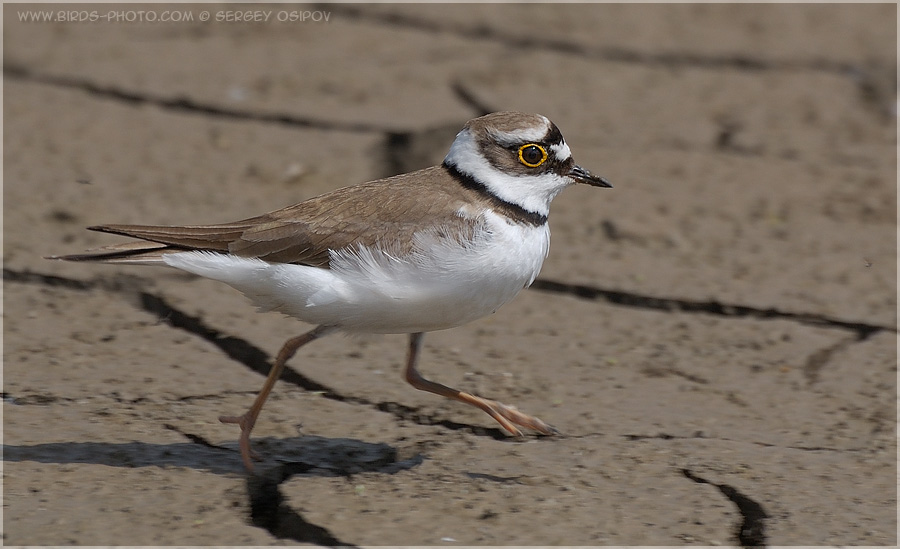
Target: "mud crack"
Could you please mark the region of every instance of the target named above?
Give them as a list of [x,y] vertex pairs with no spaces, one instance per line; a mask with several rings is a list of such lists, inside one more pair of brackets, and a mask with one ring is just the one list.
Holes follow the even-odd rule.
[[231,452],[231,449],[211,443],[202,436],[186,432],[173,425],[167,423],[162,425],[164,428],[175,432],[183,436],[192,442],[211,449],[227,451]]
[[[387,135],[387,145],[391,146],[402,135],[408,139],[417,134],[435,134],[443,140],[435,144],[435,150],[442,150],[446,143],[446,133],[452,130],[449,136],[450,141],[455,136],[463,122],[455,123],[449,128],[440,127],[430,130],[407,130],[399,128],[361,122],[345,122],[286,113],[233,108],[195,100],[185,96],[165,96],[130,90],[112,85],[102,85],[85,78],[37,72],[23,65],[12,62],[5,62],[2,75],[6,78],[83,92],[97,98],[116,101],[130,105],[151,105],[164,110],[238,120],[268,123],[298,128],[357,133],[378,133]],[[478,117],[494,110],[478,99],[475,94],[461,83],[455,81],[451,86],[451,90],[462,103],[475,111]],[[403,173],[400,169],[389,174]]]
[[748,444],[765,448],[775,448],[811,452],[865,452],[870,450],[866,447],[852,448],[854,447],[843,448],[823,446],[780,445],[767,442],[742,439],[736,439],[718,436],[708,436],[702,431],[698,431],[689,435],[675,435],[662,432],[654,434],[624,433],[620,435],[624,440],[638,442],[648,440],[661,440],[665,441],[674,440],[703,440],[724,442],[740,444]]
[[807,358],[804,364],[802,371],[808,385],[811,386],[818,382],[821,371],[831,359],[834,354],[846,348],[848,345],[864,338],[858,334],[857,337],[845,338],[831,345],[816,351]]
[[709,484],[715,486],[731,501],[736,505],[743,518],[736,532],[736,537],[741,546],[746,548],[753,547],[766,547],[765,520],[769,517],[760,504],[746,496],[730,485],[714,483],[696,475],[688,469],[681,469],[682,474],[687,478],[701,484]]
[[583,285],[564,283],[552,280],[538,279],[532,284],[531,288],[541,291],[564,294],[590,300],[604,301],[619,306],[668,312],[694,313],[735,318],[780,319],[788,320],[807,325],[845,330],[855,333],[857,342],[865,340],[874,334],[883,331],[897,332],[897,327],[849,321],[818,314],[783,311],[773,307],[764,308],[724,303],[716,300],[702,301],[674,298],[656,297]]
[[285,478],[277,479],[254,476],[249,476],[247,482],[247,490],[249,495],[251,511],[251,521],[253,525],[266,530],[279,539],[288,539],[298,542],[330,547],[356,547],[338,539],[326,528],[309,522],[284,502],[284,497],[278,487]]
[[132,105],[151,105],[165,110],[218,117],[227,119],[271,123],[292,127],[358,133],[379,133],[390,131],[390,128],[359,122],[343,122],[285,113],[257,111],[225,107],[196,101],[184,96],[166,97],[143,92],[132,91],[114,86],[98,84],[87,79],[70,76],[37,73],[24,66],[6,62],[3,69],[3,77],[80,91],[99,98],[114,100]]
[[564,39],[552,38],[536,33],[517,35],[483,23],[467,24],[455,23],[440,19],[432,19],[399,13],[378,12],[348,4],[315,4],[318,9],[326,9],[341,15],[344,19],[353,19],[374,24],[411,29],[433,34],[446,33],[469,39],[494,43],[518,50],[525,49],[546,51],[561,54],[611,62],[660,66],[668,68],[691,67],[696,68],[719,69],[723,68],[742,71],[791,70],[807,70],[850,75],[859,70],[851,64],[825,59],[774,59],[738,54],[718,55],[683,52],[648,53],[614,46],[592,46]]
[[[438,164],[442,161],[448,143],[453,141],[465,121],[463,120],[415,130],[387,130],[377,152],[381,158],[381,166],[378,170],[380,177],[388,177],[421,169]],[[451,88],[456,97],[477,116],[485,115],[496,110],[478,98],[474,92],[466,87],[461,81],[452,83]]]
[[418,452],[406,459],[399,459],[397,449],[384,444],[373,444],[345,439],[327,439],[320,437],[308,437],[303,446],[304,456],[248,476],[246,484],[249,498],[251,521],[255,526],[266,529],[275,537],[324,546],[353,546],[340,540],[326,528],[309,522],[286,502],[280,486],[293,476],[311,474],[331,476],[351,477],[355,474],[366,472],[392,474],[418,466],[425,459]]

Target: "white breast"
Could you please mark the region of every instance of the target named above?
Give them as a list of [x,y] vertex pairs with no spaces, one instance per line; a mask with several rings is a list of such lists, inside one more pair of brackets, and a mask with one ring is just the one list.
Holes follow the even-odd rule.
[[400,257],[389,250],[366,247],[333,251],[329,269],[287,264],[275,264],[255,259],[198,251],[169,254],[163,258],[168,265],[229,284],[241,291],[263,310],[276,310],[312,324],[336,325],[347,331],[377,333],[406,333],[439,330],[461,325],[493,312],[534,281],[549,250],[549,230],[547,226],[536,227],[510,224],[497,214],[488,211],[473,239],[464,244],[426,232],[417,234],[414,253]]

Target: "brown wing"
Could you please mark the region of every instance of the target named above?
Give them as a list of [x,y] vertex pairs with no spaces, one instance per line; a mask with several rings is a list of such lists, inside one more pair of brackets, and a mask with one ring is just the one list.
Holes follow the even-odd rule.
[[187,226],[101,225],[88,229],[138,238],[150,243],[128,243],[99,250],[95,253],[59,257],[60,259],[135,262],[158,259],[162,254],[186,250],[207,250],[263,259],[270,262],[295,263],[327,267],[330,258],[329,251],[355,245],[373,246],[389,239],[393,249],[401,253],[409,249],[414,234],[426,227],[442,227],[446,230],[458,225],[461,232],[466,222],[456,214],[465,199],[466,190],[454,184],[442,167],[436,167],[337,190],[280,210],[236,222],[215,225]]

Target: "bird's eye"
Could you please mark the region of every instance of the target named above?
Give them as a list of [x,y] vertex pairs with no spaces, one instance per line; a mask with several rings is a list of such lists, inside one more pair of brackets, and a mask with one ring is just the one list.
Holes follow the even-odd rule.
[[528,167],[534,168],[539,166],[547,160],[548,156],[546,150],[541,145],[533,144],[525,144],[518,149],[518,157],[521,163]]

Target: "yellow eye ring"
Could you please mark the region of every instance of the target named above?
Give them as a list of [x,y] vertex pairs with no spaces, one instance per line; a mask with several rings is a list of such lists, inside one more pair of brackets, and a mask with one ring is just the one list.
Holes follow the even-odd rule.
[[[548,155],[544,147],[540,145],[532,143],[529,143],[521,146],[518,150],[518,157],[520,162],[527,167],[534,168],[543,164],[547,160]],[[540,153],[540,159],[537,158],[537,153]]]

